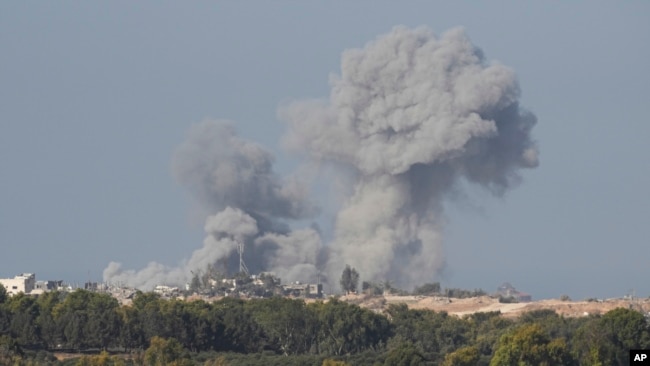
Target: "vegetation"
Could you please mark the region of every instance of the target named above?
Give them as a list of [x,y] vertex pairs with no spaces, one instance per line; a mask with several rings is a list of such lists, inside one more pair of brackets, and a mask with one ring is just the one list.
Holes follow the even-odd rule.
[[436,283],[427,283],[421,286],[417,287],[413,290],[413,295],[439,295],[441,292],[441,286],[439,282],[434,282]]
[[[646,316],[634,310],[619,308],[604,315],[565,319],[548,310],[528,312],[515,320],[502,318],[498,312],[474,314],[460,318],[443,312],[408,309],[406,305],[390,305],[384,315],[335,299],[306,303],[302,300],[277,297],[249,300],[225,298],[215,302],[166,300],[152,293],[137,293],[131,305],[121,306],[110,295],[79,290],[71,293],[49,292],[36,297],[23,295],[0,296],[0,365],[113,365],[120,366],[143,365],[266,365],[511,365],[628,365],[629,349],[650,348],[650,330]],[[57,362],[52,352],[76,352],[75,358]],[[422,291],[436,290],[434,285]]]
[[514,297],[510,296],[506,297],[502,296],[499,296],[499,302],[502,303],[518,303],[518,300]]
[[343,271],[340,282],[341,287],[343,291],[347,293],[356,292],[358,287],[359,275],[357,271],[353,268],[352,268],[348,264]]

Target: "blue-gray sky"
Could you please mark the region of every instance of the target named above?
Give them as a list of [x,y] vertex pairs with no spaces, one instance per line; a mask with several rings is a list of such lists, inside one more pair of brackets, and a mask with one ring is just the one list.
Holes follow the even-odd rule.
[[539,168],[523,171],[523,183],[498,199],[468,184],[465,198],[446,202],[447,223],[444,241],[446,268],[441,279],[445,286],[492,289],[506,280],[539,299],[567,294],[574,298],[620,296],[634,289],[639,296],[650,296],[650,193],[650,165],[647,161],[650,106],[648,60],[650,56],[650,5],[646,2],[508,2],[486,3],[454,2],[257,2],[137,2],[84,3],[74,2],[4,2],[0,4],[0,278],[23,272],[36,272],[38,279],[98,280],[109,261],[122,262],[125,268],[143,268],[150,260],[173,266],[202,245],[204,218],[195,217],[187,192],[173,180],[170,165],[173,150],[183,142],[190,126],[206,118],[233,120],[240,136],[258,142],[276,154],[276,170],[285,175],[297,168],[297,160],[282,150],[280,142],[287,126],[277,118],[277,107],[295,99],[328,97],[330,73],[340,73],[341,52],[359,47],[399,25],[428,27],[438,34],[460,25],[487,57],[515,69],[522,91],[521,105],[536,114],[538,122],[532,133],[540,148]]

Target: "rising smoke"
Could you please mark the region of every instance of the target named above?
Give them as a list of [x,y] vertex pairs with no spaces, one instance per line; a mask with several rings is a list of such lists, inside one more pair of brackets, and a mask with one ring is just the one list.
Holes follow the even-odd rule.
[[[426,28],[412,29],[398,27],[360,49],[347,50],[342,54],[341,75],[330,77],[331,93],[327,100],[296,101],[280,109],[280,116],[289,126],[284,141],[288,149],[309,155],[308,163],[316,167],[330,166],[352,183],[337,213],[332,242],[321,246],[321,236],[313,229],[290,231],[286,220],[310,218],[318,212],[305,187],[294,180],[283,180],[272,172],[273,157],[259,145],[238,138],[230,124],[219,122],[204,122],[192,128],[187,139],[177,150],[172,163],[174,175],[211,212],[220,212],[206,223],[207,236],[203,246],[180,268],[167,268],[155,263],[138,272],[121,270],[119,264],[111,263],[104,273],[104,279],[140,286],[163,282],[185,282],[188,272],[207,262],[226,259],[232,261],[235,241],[246,242],[247,260],[258,270],[272,270],[287,280],[310,280],[320,271],[334,284],[346,264],[356,267],[364,280],[389,280],[401,286],[410,286],[435,279],[444,265],[442,245],[443,200],[463,180],[477,184],[499,195],[519,181],[519,168],[531,168],[537,166],[537,149],[529,133],[536,122],[535,116],[519,107],[520,90],[514,72],[505,66],[486,62],[481,51],[472,44],[462,29],[453,29],[438,37]],[[213,225],[218,215],[220,225]]]
[[[117,283],[150,290],[157,284],[172,284],[179,285],[189,282],[193,274],[203,272],[209,265],[220,264],[221,270],[232,274],[240,268],[236,249],[239,243],[245,243],[245,263],[251,272],[270,271],[285,275],[284,280],[299,280],[305,273],[305,268],[316,268],[316,261],[321,248],[320,239],[315,230],[309,229],[291,232],[283,220],[313,217],[318,211],[308,196],[308,190],[295,179],[283,180],[272,171],[273,157],[269,152],[259,145],[237,137],[230,121],[207,121],[192,126],[186,139],[174,153],[172,161],[172,172],[178,182],[190,191],[203,212],[218,212],[207,217],[204,229],[207,235],[201,248],[196,250],[189,259],[177,267],[169,267],[153,262],[140,271],[123,270],[119,263],[111,262],[104,272],[104,280],[111,283]],[[317,275],[314,270],[305,280],[313,279]],[[285,260],[289,255],[296,261]]]

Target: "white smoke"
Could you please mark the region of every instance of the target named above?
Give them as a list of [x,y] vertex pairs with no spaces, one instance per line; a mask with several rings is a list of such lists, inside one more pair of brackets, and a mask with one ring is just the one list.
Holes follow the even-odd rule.
[[273,156],[260,145],[238,138],[231,123],[224,121],[205,121],[192,127],[185,142],[180,145],[172,160],[172,170],[178,182],[188,188],[206,213],[220,212],[206,221],[207,237],[203,246],[178,268],[170,268],[154,263],[140,271],[123,270],[112,261],[104,273],[105,280],[141,286],[187,279],[189,270],[198,270],[220,259],[234,263],[236,242],[245,242],[245,259],[250,271],[273,271],[285,280],[313,280],[321,272],[325,272],[331,283],[336,283],[343,267],[348,264],[356,268],[365,280],[389,280],[401,286],[410,286],[435,279],[444,264],[442,244],[443,206],[446,195],[461,187],[457,183],[465,179],[500,195],[519,180],[518,170],[537,166],[537,147],[529,134],[536,122],[535,116],[519,107],[520,90],[514,72],[501,64],[486,62],[481,51],[472,44],[462,29],[453,29],[438,37],[426,28],[412,29],[398,27],[360,49],[347,50],[342,54],[341,74],[330,77],[331,93],[327,100],[296,101],[280,109],[280,116],[289,126],[284,141],[288,149],[307,154],[312,167],[332,166],[332,181],[351,181],[337,214],[332,242],[323,247],[319,233],[312,229],[291,231],[286,221],[313,217],[318,211],[305,186],[294,179],[284,179],[273,173]]

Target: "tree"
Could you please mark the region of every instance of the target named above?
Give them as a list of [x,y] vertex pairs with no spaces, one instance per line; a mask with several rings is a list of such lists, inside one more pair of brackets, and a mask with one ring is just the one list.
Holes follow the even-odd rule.
[[322,366],[349,366],[349,364],[343,361],[339,361],[330,359],[327,359],[323,360]]
[[397,347],[388,352],[388,354],[385,360],[384,365],[389,366],[417,366],[426,364],[425,359],[416,347],[410,342],[406,342],[401,344]]
[[6,365],[15,364],[19,364],[18,361],[22,358],[23,352],[18,344],[15,339],[5,335],[0,335],[0,364]]
[[290,355],[304,353],[308,352],[317,335],[317,331],[315,328],[316,319],[312,308],[307,308],[303,300],[295,300],[278,297],[261,300],[252,300],[246,304],[252,312],[254,320],[260,325],[264,333],[274,348],[285,355]]
[[89,343],[104,350],[118,339],[122,325],[121,318],[118,312],[119,304],[117,300],[108,294],[91,294],[87,307],[88,311],[88,320],[85,326],[85,333],[89,339]]
[[40,329],[36,323],[36,320],[39,314],[39,307],[36,301],[35,297],[29,296],[22,293],[12,296],[5,305],[9,311],[10,317],[10,333],[12,337],[16,339],[19,344],[23,346],[28,345],[32,346],[41,344],[40,333]]
[[1,283],[0,285],[0,305],[6,302],[6,301],[8,297],[7,292],[5,288]]
[[161,305],[163,301],[161,300],[159,295],[151,292],[145,293],[138,291],[133,300],[132,306],[136,310],[137,320],[134,329],[140,329],[144,340],[150,339],[154,336],[167,336],[164,333],[164,320],[161,311]]
[[439,294],[441,290],[441,286],[439,282],[436,282],[432,283],[427,283],[421,286],[417,287],[413,290],[413,294],[416,295],[426,295]]
[[543,330],[539,324],[534,323],[521,326],[501,338],[499,346],[496,351],[489,365],[498,366],[526,366],[538,365],[542,366],[559,365],[571,365],[572,361],[564,339],[558,338],[551,340]]
[[197,293],[201,288],[201,281],[198,273],[194,273],[192,279],[190,283],[190,291],[194,293]]
[[431,360],[439,364],[447,353],[452,352],[461,347],[470,345],[469,341],[472,337],[471,325],[469,321],[452,316],[445,312],[436,312],[428,310],[408,309],[407,304],[390,304],[386,312],[391,316],[395,334],[394,339],[411,342],[420,350],[426,359]]
[[243,353],[252,353],[261,352],[264,346],[262,339],[262,331],[258,323],[254,320],[250,310],[251,305],[240,299],[235,299],[230,297],[226,297],[213,303],[211,309],[211,315],[216,320],[213,326],[220,340],[215,345],[217,351],[231,351]]
[[446,355],[442,366],[473,366],[477,364],[480,358],[479,355],[479,351],[476,347],[472,346],[467,346],[469,347],[464,347]]
[[341,287],[343,291],[347,293],[356,292],[358,287],[359,275],[357,271],[353,268],[352,268],[348,264],[343,271],[340,282]]
[[71,293],[67,294],[64,301],[56,305],[53,310],[53,316],[57,324],[59,331],[62,333],[64,342],[67,346],[76,349],[84,349],[90,347],[90,336],[86,333],[89,316],[89,311],[88,306],[91,294],[89,291],[79,289]]
[[145,337],[140,320],[138,316],[138,310],[132,306],[123,306],[118,309],[118,314],[121,319],[120,324],[121,324],[119,336],[120,345],[124,347],[126,351],[136,348],[144,348],[145,344]]
[[176,339],[172,338],[166,339],[155,336],[150,339],[150,347],[145,352],[145,356],[144,358],[146,366],[164,366],[174,364],[172,363],[182,359],[184,351],[182,346]]
[[594,317],[590,319],[577,330],[573,346],[574,354],[582,360],[588,359],[591,365],[626,365],[630,364],[628,349],[645,349],[650,347],[650,330],[643,314],[634,310],[619,308],[610,311],[601,317]]
[[319,340],[318,345],[319,352],[338,356],[348,354],[361,352],[365,350],[377,350],[385,344],[390,334],[390,324],[385,316],[377,314],[369,310],[335,299],[331,299],[326,303],[319,302],[308,305],[315,310],[318,321]]
[[75,366],[122,366],[126,365],[125,361],[117,356],[110,356],[107,351],[103,351],[97,355],[83,356],[78,360]]
[[650,346],[650,337],[648,325],[645,318],[642,313],[634,310],[622,308],[617,308],[606,313],[602,318],[600,324],[603,333],[607,334],[612,345],[621,350],[619,355],[616,356],[617,362],[623,359],[623,363],[628,364],[629,353],[623,350],[636,349],[643,349]]
[[46,292],[38,296],[37,303],[40,309],[40,313],[36,319],[36,323],[40,327],[42,339],[46,347],[50,349],[63,342],[63,336],[62,329],[55,320],[53,315],[56,307],[63,301],[65,294],[58,291],[53,291],[51,292]]
[[362,284],[362,291],[364,294],[371,295],[382,295],[384,292],[384,287],[381,285],[373,282],[363,281]]

